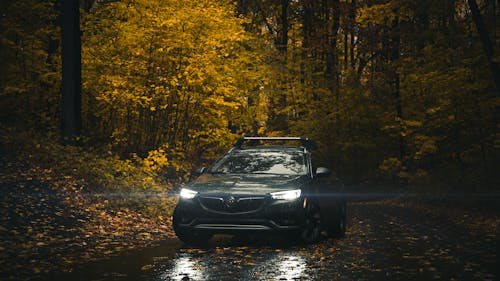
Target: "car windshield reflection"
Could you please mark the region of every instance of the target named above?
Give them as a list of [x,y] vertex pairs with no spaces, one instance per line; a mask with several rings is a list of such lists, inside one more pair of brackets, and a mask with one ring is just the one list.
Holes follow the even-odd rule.
[[298,151],[292,151],[247,150],[243,151],[237,151],[219,160],[210,171],[211,173],[218,174],[267,174],[290,175],[303,175],[307,173],[307,169],[304,152]]

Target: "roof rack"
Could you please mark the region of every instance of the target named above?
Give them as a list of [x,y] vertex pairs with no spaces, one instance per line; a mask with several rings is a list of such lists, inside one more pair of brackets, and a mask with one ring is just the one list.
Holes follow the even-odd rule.
[[304,147],[308,150],[312,150],[316,149],[316,145],[315,145],[314,141],[308,138],[300,137],[245,137],[238,139],[238,140],[235,145],[236,148],[241,149],[243,144],[243,143],[247,142],[249,146],[256,145],[261,141],[300,141]]

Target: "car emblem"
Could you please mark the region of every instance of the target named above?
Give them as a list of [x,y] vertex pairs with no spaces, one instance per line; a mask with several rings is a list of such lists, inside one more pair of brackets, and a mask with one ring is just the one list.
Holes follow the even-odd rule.
[[237,202],[237,199],[235,197],[231,196],[227,197],[226,197],[224,201],[225,205],[229,208],[230,208],[234,207]]

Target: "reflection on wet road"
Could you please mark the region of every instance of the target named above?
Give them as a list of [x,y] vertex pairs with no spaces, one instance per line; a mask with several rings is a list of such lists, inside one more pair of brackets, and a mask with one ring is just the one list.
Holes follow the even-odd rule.
[[204,247],[186,247],[177,240],[168,241],[162,246],[135,254],[130,254],[76,270],[72,275],[63,277],[75,280],[433,280],[499,280],[499,256],[500,250],[498,215],[490,219],[472,217],[465,213],[439,214],[426,210],[381,201],[377,202],[354,203],[350,205],[349,228],[345,238],[341,239],[328,239],[314,245],[302,246],[292,243],[293,239],[284,235],[264,238],[255,237],[251,239],[226,236],[217,236]]
[[[241,244],[233,241],[229,238],[216,238],[215,243],[222,246],[214,246],[212,249],[212,242],[208,249],[181,248],[174,259],[161,265],[157,263],[151,280],[257,280],[264,279],[285,280],[310,279],[306,271],[308,266],[305,252],[300,252],[300,247],[292,247],[288,249],[282,249],[268,246],[261,242],[257,243],[251,243],[251,246],[241,246]],[[268,241],[271,241],[277,238],[273,238]],[[275,244],[280,242],[273,241]]]
[[161,273],[160,278],[161,280],[175,279],[175,277],[182,277],[186,276],[192,278],[190,279],[203,280],[207,278],[203,273],[204,271],[202,267],[197,265],[201,262],[189,256],[191,255],[180,254],[174,261],[173,265],[171,269],[168,268]]

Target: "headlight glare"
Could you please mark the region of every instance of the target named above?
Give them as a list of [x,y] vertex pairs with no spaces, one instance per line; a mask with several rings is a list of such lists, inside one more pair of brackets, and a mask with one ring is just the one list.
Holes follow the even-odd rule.
[[191,199],[195,197],[198,192],[189,189],[183,188],[180,191],[180,197],[184,199]]
[[301,190],[299,189],[295,190],[294,190],[275,192],[270,194],[273,199],[282,200],[294,200],[299,198],[301,194]]

